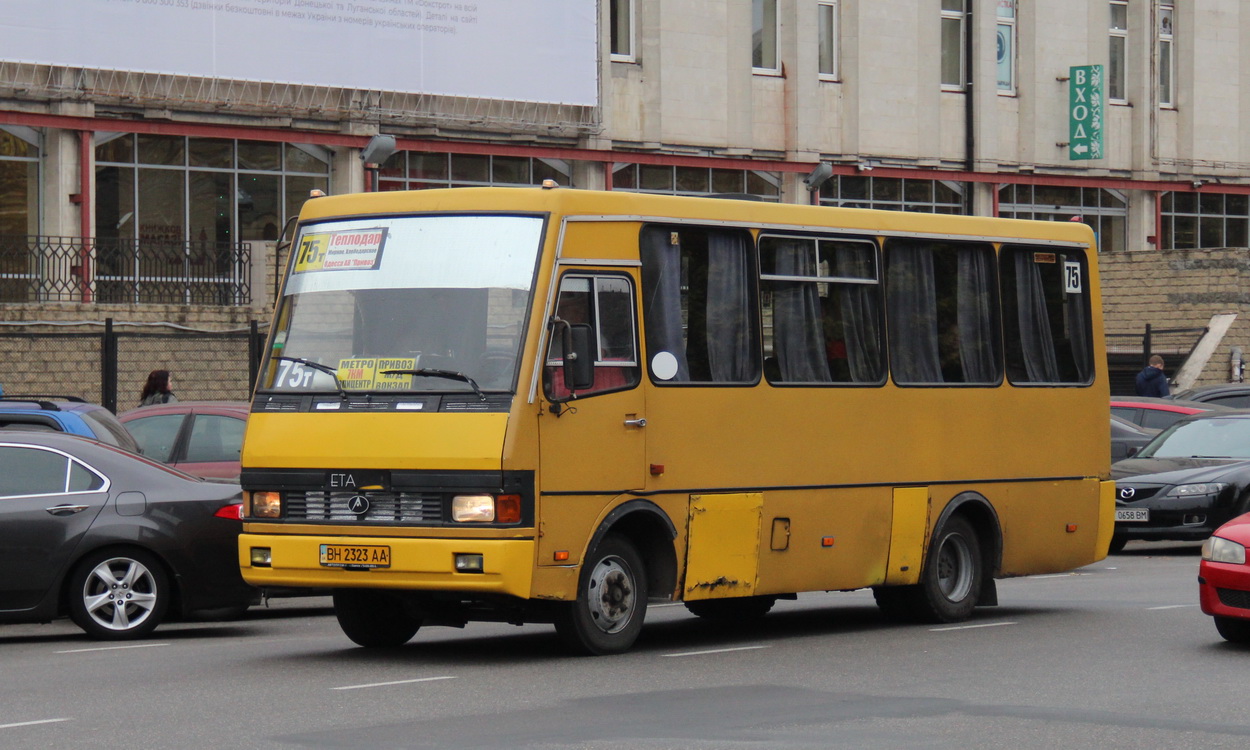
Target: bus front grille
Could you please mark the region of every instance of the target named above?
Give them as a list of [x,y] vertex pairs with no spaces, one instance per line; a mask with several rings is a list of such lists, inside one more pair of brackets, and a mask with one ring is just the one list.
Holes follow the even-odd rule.
[[[443,495],[436,493],[397,492],[368,492],[364,493],[346,492],[308,491],[306,492],[286,492],[286,515],[287,520],[377,523],[441,523],[443,519]],[[364,498],[365,502],[361,502],[358,498]]]

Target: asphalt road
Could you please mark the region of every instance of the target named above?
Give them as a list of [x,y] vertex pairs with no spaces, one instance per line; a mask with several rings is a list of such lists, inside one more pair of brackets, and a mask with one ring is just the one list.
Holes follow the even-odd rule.
[[0,626],[0,748],[518,748],[610,750],[828,748],[1244,748],[1250,741],[1250,718],[1245,699],[1250,649],[1225,644],[1196,603],[1197,544],[1131,543],[1126,553],[1066,575],[1000,581],[1000,607],[980,609],[972,621],[956,626],[895,626],[879,617],[869,592],[811,594],[783,603],[754,628],[711,627],[676,605],[653,606],[638,646],[626,655],[602,658],[563,656],[551,627],[484,624],[424,630],[403,650],[377,654],[356,648],[342,635],[324,598],[278,600],[238,621],[166,624],[148,641],[112,645],[88,640],[70,623]]

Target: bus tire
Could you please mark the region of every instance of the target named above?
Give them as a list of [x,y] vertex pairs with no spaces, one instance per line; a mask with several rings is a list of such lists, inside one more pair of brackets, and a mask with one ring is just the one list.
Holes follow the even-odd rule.
[[401,600],[396,597],[383,592],[367,590],[344,589],[333,591],[334,612],[344,634],[357,645],[367,648],[396,648],[408,642],[420,628],[422,620],[410,613]]
[[775,605],[777,598],[772,596],[751,596],[720,599],[688,601],[684,605],[690,613],[700,618],[717,621],[749,621],[762,619]]
[[980,544],[975,531],[968,521],[960,517],[951,517],[934,536],[918,585],[874,588],[874,597],[880,610],[890,618],[928,623],[956,622],[966,620],[975,608],[981,587],[983,572]]
[[576,600],[563,604],[555,619],[556,630],[567,649],[575,653],[587,655],[603,655],[624,652],[632,646],[641,631],[646,612],[648,593],[645,567],[638,552],[627,539],[609,533],[585,559],[580,573]]
[[1127,545],[1128,539],[1123,536],[1113,534],[1112,538],[1109,545],[1108,554],[1117,554],[1123,551]]

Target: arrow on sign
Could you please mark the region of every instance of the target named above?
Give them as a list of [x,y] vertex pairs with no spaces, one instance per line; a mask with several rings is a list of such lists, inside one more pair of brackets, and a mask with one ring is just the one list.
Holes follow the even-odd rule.
[[1082,143],[1073,146],[1071,150],[1075,153],[1080,154],[1088,153],[1089,149],[1087,145]]

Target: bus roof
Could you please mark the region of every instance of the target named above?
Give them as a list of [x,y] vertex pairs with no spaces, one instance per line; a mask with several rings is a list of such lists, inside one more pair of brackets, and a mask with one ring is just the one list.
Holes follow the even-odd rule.
[[867,233],[969,236],[984,239],[1040,240],[1093,247],[1096,242],[1091,228],[1082,222],[1052,222],[984,217],[805,205],[746,200],[734,198],[677,196],[619,191],[602,191],[567,188],[481,187],[362,193],[320,197],[306,201],[300,216],[303,221],[359,216],[472,211],[549,213],[564,216],[613,216],[640,221],[688,220],[723,225],[820,231],[835,228]]

